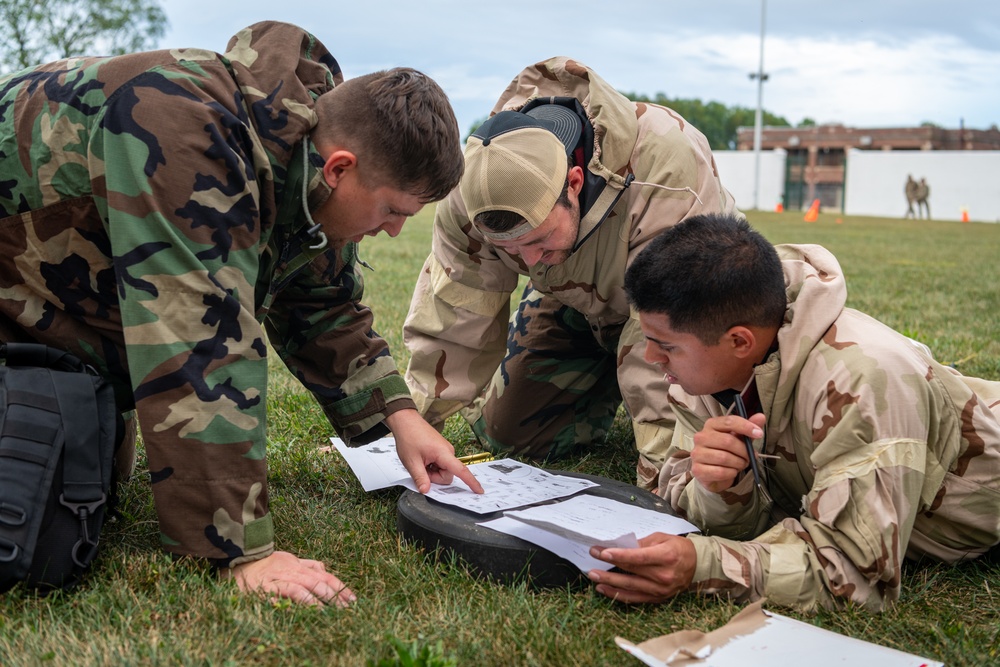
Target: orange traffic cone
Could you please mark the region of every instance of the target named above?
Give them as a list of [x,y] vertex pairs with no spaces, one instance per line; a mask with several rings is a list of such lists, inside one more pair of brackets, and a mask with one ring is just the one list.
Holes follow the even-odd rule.
[[963,208],[962,210],[961,217],[961,222],[966,223],[970,222],[969,218],[969,214],[967,209]]
[[779,201],[776,205],[775,210],[776,213],[782,213],[784,210],[783,203]]
[[820,205],[820,200],[815,198],[810,207],[804,217],[804,222],[817,222],[818,216]]

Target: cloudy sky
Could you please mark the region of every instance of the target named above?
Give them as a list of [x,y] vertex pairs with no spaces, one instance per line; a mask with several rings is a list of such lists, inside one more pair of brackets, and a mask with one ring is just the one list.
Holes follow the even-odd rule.
[[[587,64],[619,90],[691,98],[757,108],[757,84],[747,76],[759,68],[762,0],[708,0],[682,3],[671,0],[629,0],[625,2],[514,0],[492,3],[445,0],[309,0],[213,2],[202,0],[160,0],[171,24],[159,47],[201,47],[223,52],[231,34],[257,21],[272,19],[294,23],[313,32],[337,58],[347,77],[402,64],[420,69],[440,82],[454,105],[463,134],[490,109],[511,78],[525,66],[555,55],[570,56]],[[804,118],[863,127],[914,126],[926,120],[948,128],[987,128],[1000,122],[1000,2],[979,0],[839,0],[766,0],[764,70],[770,77],[763,87],[763,108],[796,124]]]

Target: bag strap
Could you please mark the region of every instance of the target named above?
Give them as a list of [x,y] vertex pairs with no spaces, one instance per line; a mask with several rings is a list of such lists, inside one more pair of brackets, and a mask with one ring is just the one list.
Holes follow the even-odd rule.
[[98,535],[90,536],[88,527],[90,519],[107,500],[102,470],[99,410],[95,384],[102,381],[86,373],[61,374],[55,386],[56,397],[60,408],[65,439],[63,465],[63,491],[58,501],[68,508],[78,517],[80,524],[79,538],[72,550],[73,561],[81,568],[85,568],[96,555],[98,543]]

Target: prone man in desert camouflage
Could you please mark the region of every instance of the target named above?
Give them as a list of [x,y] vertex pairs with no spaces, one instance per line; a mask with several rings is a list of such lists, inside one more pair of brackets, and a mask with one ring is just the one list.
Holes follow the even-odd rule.
[[[691,218],[656,237],[632,264],[626,276],[626,289],[647,340],[646,357],[667,373],[677,425],[667,460],[661,471],[659,491],[677,512],[704,530],[704,534],[681,537],[655,534],[640,541],[639,549],[592,549],[593,554],[625,572],[590,572],[599,592],[626,602],[660,601],[686,590],[727,595],[741,602],[760,599],[803,610],[854,603],[876,611],[899,598],[902,559],[926,556],[949,563],[1000,553],[1000,382],[965,377],[935,361],[925,347],[845,305],[847,284],[836,258],[817,245],[773,245],[741,219],[721,215]],[[744,438],[751,439],[760,479],[757,485]],[[739,395],[748,418],[730,412]]]
[[464,166],[457,123],[443,90],[419,72],[402,67],[345,81],[337,62],[314,36],[292,25],[265,21],[234,35],[224,56],[200,49],[166,50],[108,58],[72,58],[17,72],[0,81],[0,340],[41,342],[76,354],[114,383],[121,411],[135,410],[146,449],[162,544],[170,553],[208,558],[243,588],[304,602],[345,604],[355,597],[322,563],[276,551],[268,501],[265,454],[268,341],[297,379],[313,393],[341,438],[358,443],[393,431],[401,458],[422,490],[455,474],[481,490],[444,438],[420,417],[384,341],[372,329],[372,314],[360,301],[364,289],[357,258],[358,242],[383,230],[392,237],[424,203],[439,200],[457,185]]
[[[583,63],[561,56],[529,66],[516,76],[494,107],[492,116],[466,141],[466,171],[458,189],[437,207],[431,252],[421,271],[404,328],[404,340],[412,354],[406,377],[421,414],[438,426],[459,411],[483,444],[491,449],[542,459],[555,458],[603,438],[623,401],[632,421],[638,453],[637,476],[640,486],[653,486],[670,440],[672,416],[666,402],[649,400],[667,389],[661,372],[643,359],[644,341],[623,292],[625,267],[657,232],[694,214],[736,210],[733,198],[723,187],[706,137],[675,112],[659,105],[631,102]],[[521,276],[529,278],[513,320],[509,320],[511,296]]]

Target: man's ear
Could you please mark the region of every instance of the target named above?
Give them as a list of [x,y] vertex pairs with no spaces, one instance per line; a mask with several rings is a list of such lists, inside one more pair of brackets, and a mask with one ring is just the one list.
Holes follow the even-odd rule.
[[727,331],[724,337],[726,344],[730,346],[734,356],[741,359],[749,357],[754,354],[756,343],[756,335],[752,330],[744,326],[734,326]]
[[324,178],[327,184],[332,188],[336,188],[344,174],[353,169],[357,169],[357,158],[354,153],[345,149],[339,149],[332,152],[326,160],[323,167]]
[[575,195],[579,195],[582,189],[584,181],[584,173],[582,168],[578,166],[573,166],[568,171],[567,176],[569,184],[569,188]]

